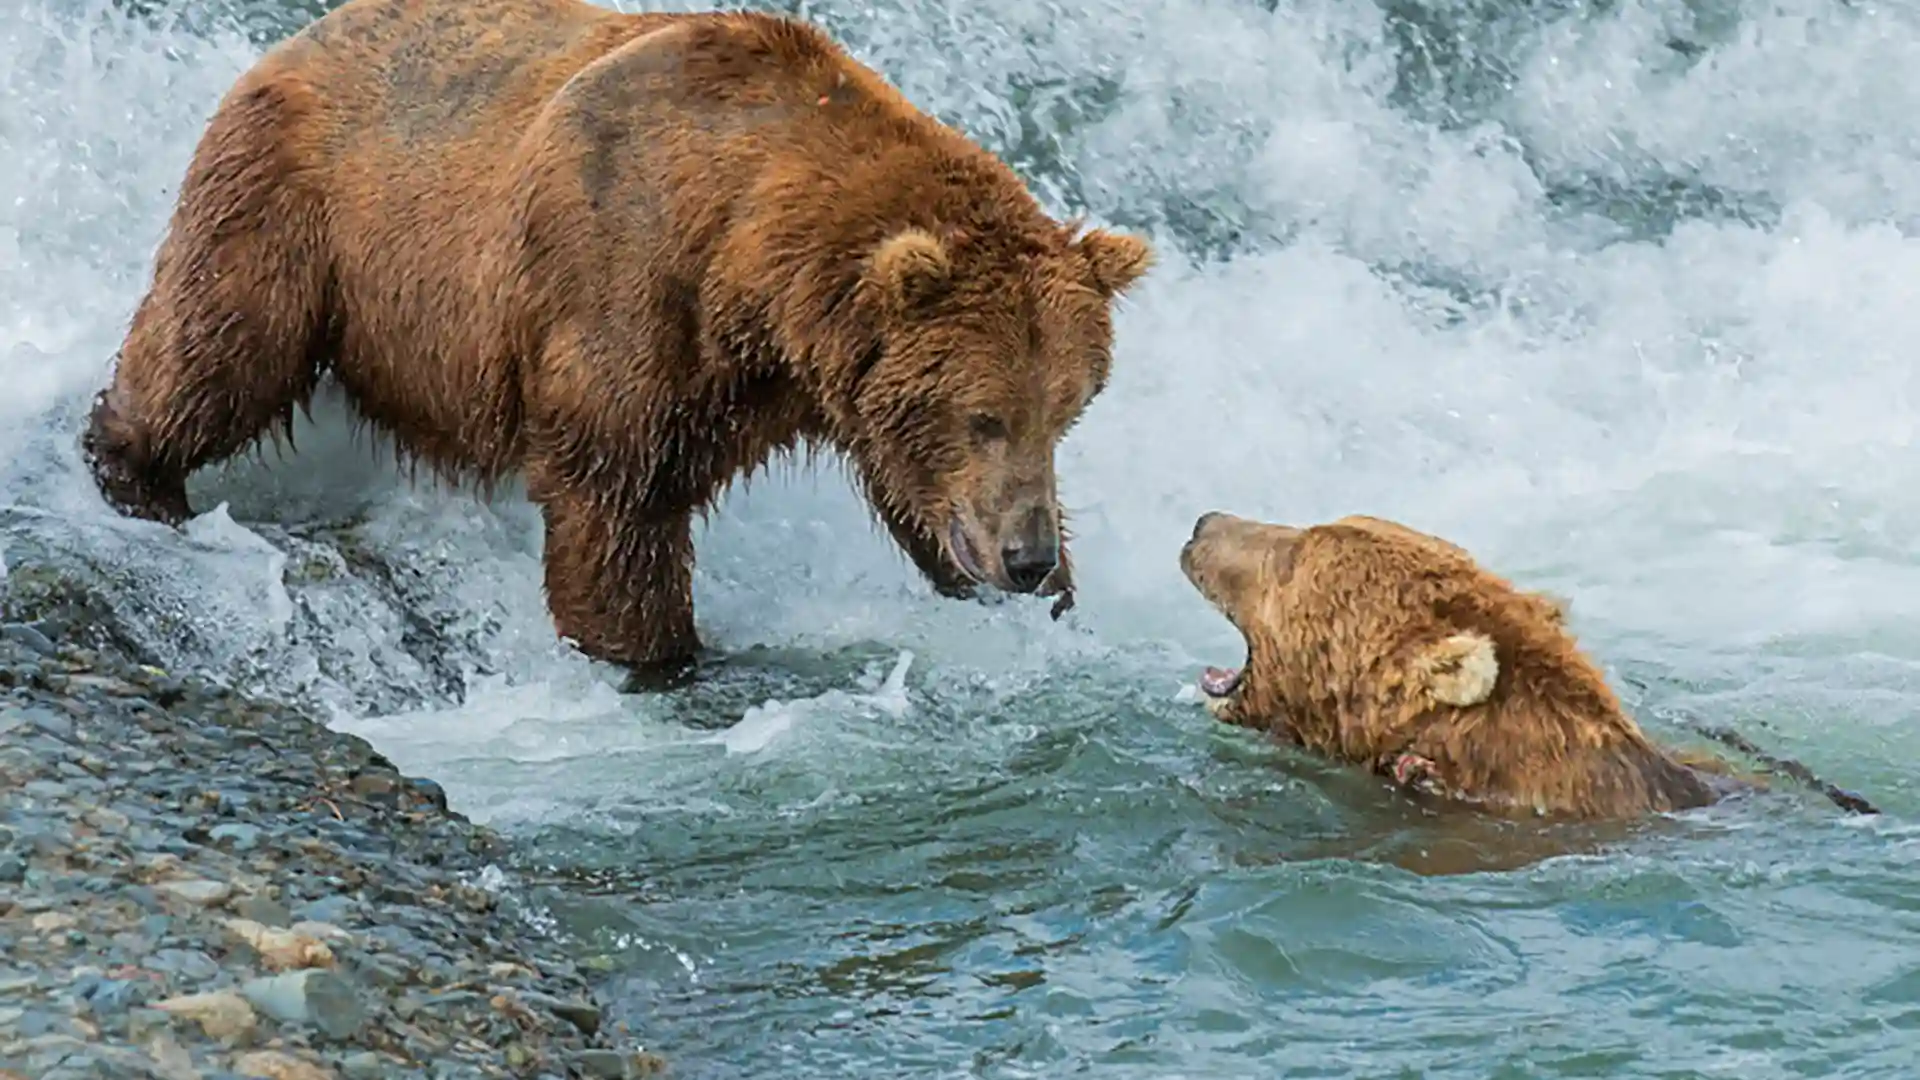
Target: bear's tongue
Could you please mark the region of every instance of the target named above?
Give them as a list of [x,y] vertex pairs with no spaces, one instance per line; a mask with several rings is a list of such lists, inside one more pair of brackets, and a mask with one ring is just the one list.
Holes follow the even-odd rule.
[[1242,668],[1224,668],[1209,666],[1203,672],[1199,681],[1199,686],[1203,693],[1216,698],[1228,696],[1239,686],[1242,676]]

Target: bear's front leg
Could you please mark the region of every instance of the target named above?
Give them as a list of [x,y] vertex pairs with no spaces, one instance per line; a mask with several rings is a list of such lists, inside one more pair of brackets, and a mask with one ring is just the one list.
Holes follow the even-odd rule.
[[692,589],[693,547],[690,512],[650,514],[624,500],[561,489],[541,491],[537,496],[545,521],[544,569],[547,600],[558,634],[573,640],[585,655],[629,668],[642,688],[671,685],[690,675],[701,647],[695,628]]

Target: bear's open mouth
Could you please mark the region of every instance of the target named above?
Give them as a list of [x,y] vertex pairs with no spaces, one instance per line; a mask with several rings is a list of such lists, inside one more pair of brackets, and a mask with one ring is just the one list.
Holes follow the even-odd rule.
[[1223,668],[1209,665],[1203,671],[1197,683],[1201,692],[1210,698],[1221,699],[1228,697],[1239,688],[1243,678],[1244,667],[1233,667]]
[[948,545],[952,558],[960,570],[978,583],[985,583],[988,577],[981,567],[972,545],[960,520],[959,515],[955,514],[949,518],[948,537]]

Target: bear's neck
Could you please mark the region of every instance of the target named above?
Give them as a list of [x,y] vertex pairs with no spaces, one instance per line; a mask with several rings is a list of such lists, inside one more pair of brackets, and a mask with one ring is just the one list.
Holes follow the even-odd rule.
[[1415,733],[1404,749],[1432,762],[1449,789],[1474,802],[1583,817],[1629,816],[1649,809],[1667,811],[1705,804],[1710,797],[1699,777],[1656,747],[1616,703],[1605,700],[1571,702],[1509,699],[1467,710],[1441,709],[1410,726]]

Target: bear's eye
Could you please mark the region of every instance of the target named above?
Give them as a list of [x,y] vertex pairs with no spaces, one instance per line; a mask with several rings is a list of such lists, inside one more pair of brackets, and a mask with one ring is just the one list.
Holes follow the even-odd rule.
[[976,413],[969,417],[969,428],[973,436],[980,441],[996,441],[1005,439],[1009,433],[1006,423],[998,417],[984,413]]

